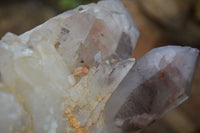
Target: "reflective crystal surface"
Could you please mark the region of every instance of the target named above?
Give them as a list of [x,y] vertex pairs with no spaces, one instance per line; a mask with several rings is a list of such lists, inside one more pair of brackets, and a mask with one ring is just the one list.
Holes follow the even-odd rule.
[[104,114],[106,119],[106,132],[113,132],[118,133],[124,132],[137,131],[149,125],[156,120],[159,119],[169,111],[179,105],[188,98],[189,95],[197,60],[198,58],[199,50],[192,48],[188,47],[174,46],[164,46],[166,47],[155,48],[138,60],[120,84],[111,97],[106,106],[106,109]]
[[15,35],[11,33],[7,33],[0,41],[0,95],[0,132],[6,133],[15,132],[56,133],[61,133],[65,132],[70,133],[100,132],[104,124],[104,120],[102,116],[106,102],[121,81],[134,64],[134,59],[128,59],[131,55],[139,34],[131,17],[120,1],[103,1],[96,4],[92,4],[81,6],[76,9],[61,14],[49,20],[45,23],[19,36]]
[[5,133],[66,133],[111,133],[135,131],[144,127],[162,116],[168,111],[186,99],[189,92],[189,87],[192,81],[198,50],[186,47],[165,47],[156,49],[140,59],[135,66],[135,59],[130,57],[138,39],[139,33],[130,15],[119,0],[110,0],[106,1],[102,1],[97,4],[93,4],[85,5],[59,15],[49,20],[43,24],[19,36],[12,33],[7,33],[0,41],[0,132]]

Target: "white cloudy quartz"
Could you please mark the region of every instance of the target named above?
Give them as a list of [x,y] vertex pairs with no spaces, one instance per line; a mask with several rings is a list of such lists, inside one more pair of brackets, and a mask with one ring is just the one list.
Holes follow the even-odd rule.
[[91,4],[79,7],[71,11],[65,12],[49,20],[45,23],[19,36],[8,32],[0,41],[0,124],[0,132],[5,133],[15,132],[42,133],[48,132],[49,133],[80,133],[93,132],[97,133],[104,125],[104,120],[102,116],[106,102],[121,81],[134,64],[134,59],[128,59],[131,55],[133,48],[134,48],[139,34],[134,24],[132,19],[120,1],[113,0],[109,1],[103,1],[96,4]]
[[119,0],[104,0],[96,4],[92,4],[81,6],[75,9],[61,14],[49,20],[43,24],[19,36],[12,33],[7,33],[0,41],[0,133],[128,133],[140,130],[159,118],[164,115],[168,111],[181,103],[188,97],[198,55],[199,50],[187,47],[173,47],[173,46],[158,48],[150,52],[137,61],[131,57],[132,52],[136,44],[139,34],[130,15]]

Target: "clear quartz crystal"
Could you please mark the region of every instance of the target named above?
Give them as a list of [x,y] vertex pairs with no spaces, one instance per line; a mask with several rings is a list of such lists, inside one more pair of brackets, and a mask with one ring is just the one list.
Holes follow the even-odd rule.
[[0,41],[0,117],[0,132],[7,133],[13,132],[58,133],[79,133],[92,132],[98,133],[104,125],[104,120],[102,116],[105,105],[111,95],[121,81],[132,67],[134,63],[134,59],[129,59],[135,46],[139,33],[130,15],[119,0],[113,0],[109,1],[103,1],[96,4],[85,5],[59,15],[49,20],[45,23],[19,36],[15,35],[11,33],[7,33]]
[[[153,120],[158,118],[187,98],[186,92],[189,92],[189,88],[195,68],[195,64],[198,53],[196,49],[181,47],[166,47],[154,50],[137,61],[136,66],[134,58],[130,58],[138,38],[139,34],[130,15],[119,0],[107,0],[94,4],[85,5],[59,15],[49,20],[43,24],[19,36],[8,32],[0,41],[0,132],[5,133],[17,132],[38,133],[107,133],[111,133],[135,131],[135,128],[143,128]],[[142,86],[149,85],[155,86],[155,93]],[[167,81],[172,85],[159,88],[159,84],[166,84]],[[158,77],[162,76],[162,72],[164,76],[161,83]],[[130,122],[130,118],[134,122],[131,126]],[[173,76],[174,72],[178,76]],[[181,65],[186,67],[179,67]]]

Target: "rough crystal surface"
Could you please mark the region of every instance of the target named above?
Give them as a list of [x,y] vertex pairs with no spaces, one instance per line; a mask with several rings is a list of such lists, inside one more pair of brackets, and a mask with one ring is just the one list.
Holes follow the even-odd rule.
[[[119,0],[110,0],[106,1],[102,1],[97,4],[89,4],[64,13],[49,20],[45,23],[19,36],[8,32],[0,41],[0,132],[5,133],[15,132],[40,133],[104,133],[108,132],[111,133],[135,131],[135,128],[142,128],[147,125],[155,119],[165,114],[170,109],[181,103],[186,97],[185,92],[188,92],[195,65],[195,59],[198,53],[197,49],[177,47],[167,47],[154,50],[142,58],[134,66],[135,60],[130,57],[136,43],[139,34],[130,15]],[[169,83],[170,86],[164,86],[159,89],[160,85]],[[134,120],[132,125],[129,120]],[[178,68],[181,63],[183,67]],[[104,110],[106,105],[106,112]],[[173,77],[174,74],[178,75]],[[116,94],[121,96],[115,96]]]
[[15,35],[11,33],[7,33],[0,41],[0,95],[0,132],[6,133],[13,132],[29,132],[42,133],[47,132],[52,133],[75,132],[79,133],[88,132],[98,132],[103,127],[104,123],[102,115],[106,103],[108,99],[117,86],[134,64],[134,59],[128,59],[131,55],[133,48],[134,48],[139,34],[132,19],[120,1],[110,0],[112,1],[103,1],[96,4],[91,4],[79,7],[71,11],[66,12],[51,19],[45,23],[19,36]]

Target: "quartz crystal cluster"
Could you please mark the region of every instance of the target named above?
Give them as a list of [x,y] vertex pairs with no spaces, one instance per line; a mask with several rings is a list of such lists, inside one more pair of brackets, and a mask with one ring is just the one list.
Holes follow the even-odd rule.
[[140,130],[154,121],[160,118],[170,110],[178,105],[188,98],[199,50],[187,47],[170,46],[154,49],[137,61],[130,57],[138,39],[139,33],[130,15],[119,0],[108,0],[93,4],[85,5],[59,15],[49,20],[43,24],[19,36],[8,32],[0,41],[0,132],[3,133],[104,133],[126,133]]

